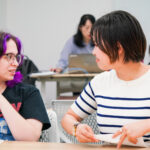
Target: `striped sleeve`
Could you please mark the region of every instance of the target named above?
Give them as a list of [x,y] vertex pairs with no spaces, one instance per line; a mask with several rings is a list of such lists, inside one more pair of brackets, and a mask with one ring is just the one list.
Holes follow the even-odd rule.
[[91,114],[95,111],[97,110],[97,102],[96,104],[94,93],[90,82],[89,82],[82,92],[80,96],[77,99],[72,105],[71,108],[76,114],[82,118],[84,118]]

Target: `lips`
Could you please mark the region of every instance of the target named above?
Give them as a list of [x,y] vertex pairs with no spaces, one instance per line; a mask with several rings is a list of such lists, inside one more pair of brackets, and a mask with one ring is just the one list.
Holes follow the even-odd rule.
[[97,63],[100,61],[97,57],[96,60]]
[[16,69],[12,69],[14,70],[9,70],[10,73],[13,77],[15,75],[16,71]]

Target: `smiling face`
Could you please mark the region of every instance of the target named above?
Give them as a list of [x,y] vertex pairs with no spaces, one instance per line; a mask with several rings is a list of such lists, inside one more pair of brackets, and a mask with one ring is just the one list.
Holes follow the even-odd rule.
[[10,53],[14,55],[15,57],[18,53],[18,50],[15,42],[11,39],[8,42],[7,40],[6,47],[6,52],[5,54],[1,56],[0,61],[0,80],[1,82],[5,82],[9,80],[13,80],[16,70],[19,64],[18,63],[15,58],[14,60],[13,58],[13,61],[9,61],[6,54]]

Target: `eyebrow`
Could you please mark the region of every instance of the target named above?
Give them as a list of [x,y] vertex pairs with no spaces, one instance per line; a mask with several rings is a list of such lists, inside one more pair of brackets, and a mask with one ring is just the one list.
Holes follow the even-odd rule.
[[12,54],[16,56],[19,54],[17,53],[18,54],[12,53],[6,53],[3,55]]

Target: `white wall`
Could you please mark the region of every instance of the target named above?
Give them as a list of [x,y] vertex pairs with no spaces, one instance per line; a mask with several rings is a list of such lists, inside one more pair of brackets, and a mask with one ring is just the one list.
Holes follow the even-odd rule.
[[4,26],[5,28],[6,18],[6,1],[4,0],[0,0],[0,28],[1,30]]
[[23,42],[25,54],[29,55],[39,67],[41,69],[48,69],[52,66],[55,66],[59,56],[59,54],[65,42],[71,35],[75,33],[77,25],[79,21],[80,16],[85,13],[91,13],[97,16],[103,14],[111,9],[111,0],[107,0],[107,4],[104,0],[97,0],[58,0],[7,0],[7,10],[6,15],[7,13],[6,24],[7,30],[16,34],[20,37]]
[[[149,46],[150,42],[150,11],[149,7],[150,5],[150,1],[148,0],[123,0],[125,1],[119,0],[115,0],[114,9],[119,9],[124,10],[129,12],[137,18],[141,25],[143,29],[147,40],[147,43]],[[150,58],[148,52],[148,50],[147,50],[144,62],[147,64],[149,61],[150,63]]]
[[[30,57],[38,67],[38,68],[42,70],[46,70],[53,66],[55,66],[59,57],[59,55],[67,39],[71,36],[76,32],[77,25],[81,16],[85,13],[90,13],[94,15],[98,18],[104,14],[110,11],[116,9],[120,9],[127,10],[135,15],[140,21],[149,40],[149,30],[148,26],[150,25],[150,14],[148,8],[150,5],[150,0],[125,0],[127,1],[119,0],[0,0],[0,19],[4,22],[0,24],[1,28],[18,36],[22,40],[24,49],[24,53]],[[54,82],[53,83],[47,82],[47,92],[46,99],[55,99],[56,95],[56,86]],[[40,86],[38,83],[38,87]]]
[[[71,36],[76,32],[77,25],[81,16],[85,13],[90,13],[96,16],[100,16],[104,14],[112,9],[112,1],[110,0],[104,1],[106,0],[6,0],[6,26],[2,27],[9,32],[13,33],[19,37],[20,37],[23,43],[24,53],[30,57],[41,70],[46,70],[50,68],[55,66],[59,57],[59,55],[67,39]],[[46,99],[52,99],[56,98],[56,86],[54,82],[53,83],[47,82],[47,94]],[[39,83],[38,86],[39,88]]]

